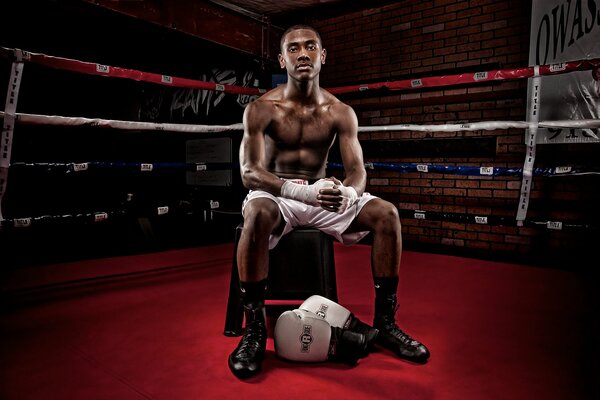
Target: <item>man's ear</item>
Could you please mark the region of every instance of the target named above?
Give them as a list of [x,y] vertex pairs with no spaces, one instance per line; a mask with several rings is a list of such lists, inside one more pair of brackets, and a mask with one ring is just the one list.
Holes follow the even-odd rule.
[[282,55],[283,54],[278,54],[278,58],[281,69],[285,69],[285,60]]
[[326,49],[322,49],[321,54],[321,64],[325,64],[326,56],[327,54]]

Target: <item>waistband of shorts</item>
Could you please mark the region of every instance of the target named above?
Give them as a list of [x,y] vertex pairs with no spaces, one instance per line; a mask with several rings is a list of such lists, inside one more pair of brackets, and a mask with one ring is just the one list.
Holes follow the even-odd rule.
[[290,181],[297,184],[304,185],[310,185],[319,180],[317,179],[312,179],[306,180],[308,179],[294,178],[285,178],[279,177],[280,180],[289,181]]

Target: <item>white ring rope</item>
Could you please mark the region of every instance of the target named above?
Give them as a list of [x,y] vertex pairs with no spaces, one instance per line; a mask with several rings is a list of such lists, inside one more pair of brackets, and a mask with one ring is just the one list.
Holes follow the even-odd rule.
[[371,132],[392,131],[409,130],[414,131],[437,132],[468,131],[506,129],[514,128],[523,129],[528,129],[534,127],[557,128],[600,128],[600,119],[587,119],[583,120],[568,120],[544,121],[537,123],[533,123],[521,121],[489,121],[459,124],[438,124],[428,125],[406,124],[379,126],[359,127],[359,132]]
[[[64,126],[86,126],[127,130],[143,130],[194,133],[204,133],[243,130],[243,123],[227,125],[209,125],[139,122],[134,121],[112,120],[93,118],[56,116],[21,113],[16,113],[15,118],[17,122],[28,124]],[[519,121],[491,121],[457,124],[434,124],[430,125],[404,124],[381,126],[358,127],[359,132],[406,131],[445,132],[508,129],[512,128],[523,129],[529,129],[533,127],[554,128],[568,128],[591,129],[600,128],[600,119],[584,119],[582,120],[568,120],[542,121],[538,123]],[[5,113],[0,111],[0,118],[4,117]]]
[[[111,128],[125,130],[140,130],[167,131],[191,133],[202,133],[217,132],[237,130],[243,130],[243,124],[239,123],[230,125],[203,125],[185,124],[163,123],[141,122],[134,121],[112,120],[93,118],[54,116],[36,114],[16,113],[15,116],[16,121],[27,124],[65,126],[88,126],[106,128]],[[0,112],[0,117],[4,117],[4,112]]]

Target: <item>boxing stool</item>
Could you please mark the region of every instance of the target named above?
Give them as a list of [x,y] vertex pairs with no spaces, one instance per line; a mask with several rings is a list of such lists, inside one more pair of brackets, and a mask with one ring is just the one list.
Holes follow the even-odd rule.
[[[333,238],[316,229],[299,227],[283,237],[274,249],[269,252],[269,274],[267,282],[267,300],[298,300],[299,304],[312,295],[317,294],[338,302],[333,246]],[[237,248],[243,225],[241,224],[236,227],[231,277],[224,332],[224,336],[241,336],[243,329],[243,304],[240,296],[239,279],[237,260]],[[276,307],[267,303],[267,309]]]

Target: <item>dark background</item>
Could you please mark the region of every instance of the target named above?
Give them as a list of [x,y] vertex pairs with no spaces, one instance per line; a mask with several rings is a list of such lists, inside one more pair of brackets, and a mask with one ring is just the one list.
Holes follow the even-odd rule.
[[[35,218],[31,228],[15,228],[6,223],[0,232],[0,250],[10,264],[49,262],[231,241],[245,190],[240,183],[237,165],[231,165],[231,186],[195,186],[186,184],[186,171],[181,168],[161,168],[141,173],[135,163],[184,163],[186,142],[200,138],[231,137],[231,152],[235,164],[241,131],[210,134],[120,130],[86,127],[16,125],[8,187],[2,203],[3,218]],[[436,2],[340,1],[312,8],[299,8],[302,2],[281,2],[279,9],[294,3],[290,12],[260,16],[272,35],[293,22],[307,22],[319,28],[329,55],[320,82],[327,87],[527,66],[531,3],[516,1],[447,1]],[[394,203],[401,212],[405,248],[531,263],[569,269],[585,269],[598,241],[600,193],[596,175],[534,178],[528,219],[539,221],[562,221],[572,226],[562,231],[549,230],[542,224],[519,227],[514,223],[521,177],[479,177],[369,170],[368,191]],[[199,18],[198,9],[212,2],[196,1],[11,1],[3,6],[0,46],[192,79],[267,88],[280,73],[273,54],[253,53],[205,39],[191,31],[215,23],[214,17]],[[206,125],[239,123],[248,98],[211,91],[186,90],[116,78],[83,75],[25,63],[17,112],[134,121],[167,122]],[[424,124],[526,119],[526,80],[411,91],[368,91],[339,96],[356,110],[360,126],[406,123]],[[376,132],[359,134],[365,153],[365,161],[460,166],[488,166],[522,168],[525,157],[524,130],[510,129],[494,131],[458,132]],[[598,170],[598,144],[538,145],[536,167],[579,165],[584,170]],[[94,166],[85,172],[65,171],[64,162],[126,163],[119,167]],[[219,33],[225,40],[252,26],[225,25]],[[463,222],[476,214],[502,223],[483,225]],[[0,56],[0,73],[8,80],[11,62]],[[412,217],[414,210],[424,210],[434,218],[423,220]],[[95,212],[109,212],[107,221],[93,222]],[[169,205],[169,214],[156,216],[157,206]],[[109,9],[137,10],[137,16]],[[146,18],[154,14],[163,19],[158,24]],[[20,165],[36,162],[36,168]],[[6,94],[0,89],[0,102]]]

